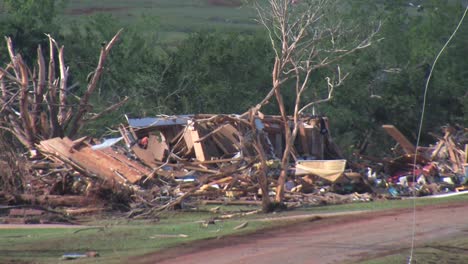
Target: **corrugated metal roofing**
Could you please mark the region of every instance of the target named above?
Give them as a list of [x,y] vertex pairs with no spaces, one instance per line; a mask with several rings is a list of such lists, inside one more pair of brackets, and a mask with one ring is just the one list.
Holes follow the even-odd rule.
[[157,127],[159,126],[180,125],[186,125],[191,118],[191,116],[187,115],[181,115],[183,116],[171,117],[156,117],[134,118],[127,118],[130,127],[135,128]]

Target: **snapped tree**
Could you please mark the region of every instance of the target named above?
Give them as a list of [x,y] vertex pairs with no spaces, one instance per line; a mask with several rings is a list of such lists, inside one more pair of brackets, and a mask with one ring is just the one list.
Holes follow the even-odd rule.
[[[258,13],[259,22],[266,28],[275,56],[272,78],[272,88],[266,97],[250,111],[256,113],[274,97],[278,106],[283,123],[285,147],[281,160],[281,170],[277,185],[275,202],[280,204],[283,202],[285,185],[294,143],[299,127],[299,119],[307,109],[331,100],[336,88],[341,85],[348,75],[343,73],[337,63],[344,58],[371,45],[371,41],[379,30],[380,24],[374,29],[364,34],[362,30],[358,33],[348,21],[344,21],[337,16],[340,9],[346,8],[346,4],[336,0],[268,0],[267,3],[258,1],[253,3]],[[284,98],[285,93],[294,93],[294,106],[292,111],[287,111]],[[313,83],[317,85],[316,79],[320,70],[326,74],[324,86],[311,87]],[[317,96],[307,96],[311,99],[305,102],[306,92]]]
[[[91,114],[92,107],[89,103],[90,98],[95,90],[102,75],[105,62],[112,48],[119,38],[121,30],[110,40],[110,42],[102,47],[98,64],[91,77],[86,90],[81,97],[72,94],[68,85],[69,69],[64,62],[64,46],[61,47],[49,36],[49,59],[47,67],[42,48],[37,48],[37,65],[31,69],[20,54],[16,53],[11,38],[7,38],[7,45],[11,62],[4,68],[0,66],[0,101],[3,105],[0,109],[0,128],[11,133],[34,155],[35,145],[41,140],[62,136],[74,137],[85,123],[99,118],[105,114],[114,110],[126,102],[127,98],[97,114]],[[58,52],[58,58],[55,57]]]

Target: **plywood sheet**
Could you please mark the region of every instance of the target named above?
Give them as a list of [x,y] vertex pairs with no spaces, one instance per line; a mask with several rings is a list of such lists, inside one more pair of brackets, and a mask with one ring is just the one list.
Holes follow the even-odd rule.
[[115,158],[99,150],[93,150],[88,146],[86,144],[72,148],[74,142],[68,138],[54,138],[52,139],[40,142],[40,148],[50,153],[57,158],[66,162],[68,161],[74,165],[103,179],[108,180],[114,180],[120,183],[127,183],[125,182],[135,183],[141,179],[145,174]]

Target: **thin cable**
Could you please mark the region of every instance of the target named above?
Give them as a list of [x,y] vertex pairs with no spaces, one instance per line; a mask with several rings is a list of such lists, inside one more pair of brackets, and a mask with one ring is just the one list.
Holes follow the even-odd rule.
[[[428,77],[426,81],[421,114],[417,140],[416,145],[416,152],[414,157],[413,166],[413,184],[416,179],[416,173],[415,169],[417,161],[417,150],[419,146],[420,142],[425,113],[427,98],[429,84],[435,67],[441,55],[445,50],[451,41],[455,36],[463,22],[468,11],[468,4],[457,26],[452,34],[440,51],[436,57],[433,63]],[[408,259],[408,264],[411,264],[413,259],[415,243],[416,223],[416,193],[413,188],[413,214],[412,233],[412,237],[410,255]]]

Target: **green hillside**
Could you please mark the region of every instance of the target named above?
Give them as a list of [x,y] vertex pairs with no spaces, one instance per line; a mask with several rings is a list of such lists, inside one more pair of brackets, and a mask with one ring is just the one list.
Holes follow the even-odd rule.
[[107,0],[96,1],[90,0],[70,0],[64,16],[66,20],[76,19],[82,17],[99,14],[111,14],[117,18],[125,24],[134,22],[143,15],[157,17],[160,24],[159,29],[163,39],[167,41],[174,41],[182,39],[186,37],[188,33],[201,30],[220,30],[227,29],[237,31],[250,31],[256,28],[258,24],[254,21],[255,13],[251,8],[241,6],[240,1],[234,0],[197,0],[193,1],[181,0],[117,0],[119,1]]

